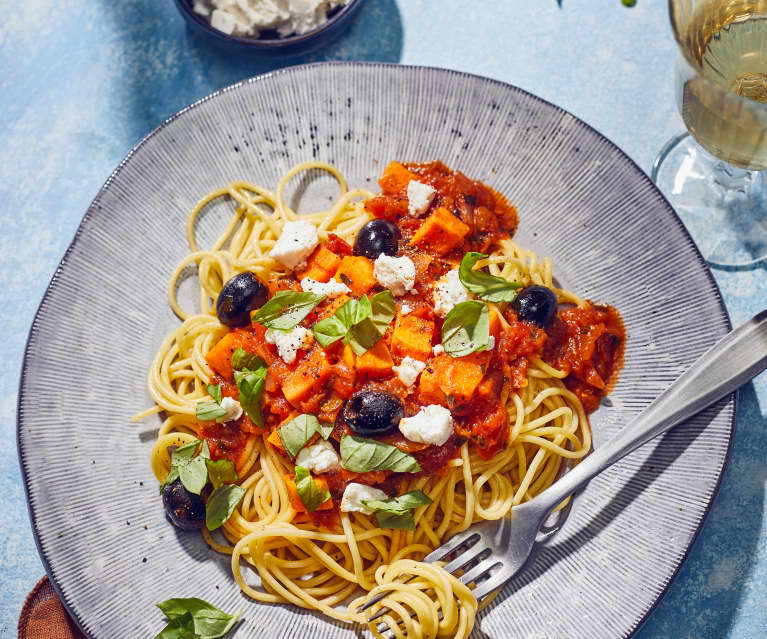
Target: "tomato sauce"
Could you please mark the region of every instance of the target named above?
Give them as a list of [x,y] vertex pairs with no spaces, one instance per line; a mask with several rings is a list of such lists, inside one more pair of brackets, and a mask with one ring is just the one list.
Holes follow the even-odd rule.
[[[402,236],[398,255],[410,257],[416,269],[414,290],[396,299],[399,311],[404,303],[411,308],[407,314],[399,313],[379,342],[384,344],[374,361],[367,362],[339,341],[323,349],[316,343],[307,351],[300,351],[294,363],[286,364],[278,355],[275,346],[266,342],[264,327],[257,324],[237,330],[247,351],[258,354],[269,365],[262,400],[263,429],[257,427],[246,415],[230,423],[200,422],[200,434],[209,442],[212,458],[238,459],[253,434],[268,439],[271,433],[286,421],[304,412],[316,415],[321,422],[335,424],[331,438],[338,442],[344,434],[353,434],[343,420],[341,409],[352,393],[364,389],[384,391],[401,399],[408,417],[429,403],[440,403],[452,411],[455,433],[442,447],[409,441],[398,432],[379,439],[416,458],[423,474],[445,473],[449,460],[460,455],[460,447],[468,439],[483,459],[490,459],[507,446],[509,427],[506,403],[510,393],[527,386],[530,358],[536,356],[567,374],[563,383],[580,398],[587,413],[596,409],[602,397],[612,388],[622,363],[625,328],[615,308],[590,304],[560,308],[550,326],[545,328],[520,320],[508,305],[501,305],[502,317],[490,322],[496,348],[461,358],[430,353],[432,346],[440,343],[443,319],[434,313],[432,298],[437,281],[457,266],[467,251],[491,252],[500,240],[513,236],[518,224],[517,210],[495,190],[437,162],[419,164],[390,164],[379,182],[382,192],[366,201],[365,209],[375,217],[388,219],[398,225]],[[391,369],[404,359],[403,347],[395,344],[394,333],[400,321],[427,328],[424,372],[413,387],[407,387]],[[344,470],[323,475],[336,507],[349,481],[384,487],[390,495],[409,475],[380,471],[357,474]],[[437,191],[424,216],[409,216],[407,185],[412,178],[429,185]],[[361,260],[346,241],[331,232],[322,247],[334,262]],[[231,378],[231,364],[226,361],[219,371],[209,356],[209,363],[219,373],[210,383],[221,383],[223,396],[238,398],[238,388]],[[301,323],[307,328],[337,310],[344,299],[325,299]],[[382,290],[378,283],[358,279],[357,263],[349,273],[336,272],[335,278],[355,286],[366,286],[368,297]],[[292,274],[267,281],[271,295],[280,290],[300,290],[300,274]],[[311,521],[329,526],[337,524],[337,509],[308,514]],[[438,211],[451,225],[427,237],[426,224]],[[293,390],[299,375],[298,388],[310,387],[310,393],[296,395]],[[462,234],[457,241],[450,237],[456,227]],[[313,253],[306,268],[313,268]],[[267,446],[280,442],[271,437]]]

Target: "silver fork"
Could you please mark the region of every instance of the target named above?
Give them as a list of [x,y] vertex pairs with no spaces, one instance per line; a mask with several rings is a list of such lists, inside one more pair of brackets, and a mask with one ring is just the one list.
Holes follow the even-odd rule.
[[[457,535],[425,557],[422,561],[431,562],[443,560],[457,551],[462,551],[443,567],[450,573],[469,567],[459,578],[465,584],[475,583],[474,596],[480,601],[519,572],[528,560],[541,526],[556,506],[595,476],[637,448],[732,392],[767,368],[767,309],[723,338],[704,354],[626,428],[625,432],[592,453],[549,488],[533,499],[513,508],[510,516],[496,521],[487,521],[476,525]],[[365,603],[364,610],[381,600],[383,595]],[[387,612],[383,609],[370,619],[376,619]]]

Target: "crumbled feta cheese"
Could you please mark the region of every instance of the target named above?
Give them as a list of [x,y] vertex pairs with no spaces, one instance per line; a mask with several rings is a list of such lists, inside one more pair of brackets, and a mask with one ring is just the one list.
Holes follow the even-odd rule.
[[382,490],[362,484],[356,483],[350,483],[346,487],[341,500],[340,509],[343,512],[358,512],[371,515],[374,511],[362,503],[364,501],[388,499],[388,495]]
[[308,277],[304,277],[301,281],[301,286],[304,291],[326,296],[326,297],[331,298],[347,293],[351,291],[349,287],[341,282],[331,280],[326,283],[319,282]]
[[236,420],[242,416],[243,410],[239,402],[231,397],[223,397],[221,400],[220,406],[227,411],[225,415],[216,419],[217,424]]
[[450,411],[439,405],[434,404],[421,408],[417,414],[411,417],[400,419],[399,429],[404,436],[411,441],[440,446],[444,445],[453,433],[453,421]]
[[432,352],[434,356],[442,355],[445,351],[444,346],[441,344],[437,344],[432,347]]
[[307,446],[300,450],[295,460],[295,464],[306,468],[315,474],[319,474],[337,471],[341,469],[339,457],[332,445],[328,441],[320,440],[315,444]]
[[467,290],[460,281],[458,269],[453,269],[440,279],[435,288],[433,296],[434,302],[434,312],[441,317],[445,317],[452,308],[459,303],[470,300],[471,298]]
[[305,261],[319,243],[317,228],[309,222],[304,220],[285,222],[280,236],[270,252],[270,256],[289,268],[294,269]]
[[194,12],[207,18],[210,14],[210,8],[204,4],[205,3],[199,0],[195,0],[193,7]]
[[[202,13],[202,9],[214,9],[210,24],[215,28],[234,35],[258,37],[260,30],[276,29],[281,36],[306,33],[326,22],[328,11],[337,6],[345,4],[349,0],[195,0],[194,10],[202,15],[208,15],[208,13]],[[214,16],[218,13],[219,16],[214,23]],[[228,30],[229,26],[233,27],[232,31]],[[230,22],[222,22],[229,18]]]
[[406,303],[402,303],[400,307],[400,314],[402,315],[406,315],[410,313],[413,309],[410,305]]
[[295,361],[298,349],[307,349],[311,347],[313,340],[313,336],[312,332],[303,327],[297,326],[289,332],[272,329],[271,328],[266,331],[265,338],[268,343],[273,344],[277,347],[278,353],[285,363],[291,364]]
[[426,366],[426,363],[406,355],[399,366],[393,366],[392,369],[403,383],[404,385],[409,387],[413,385],[420,374]]
[[407,191],[409,214],[412,216],[418,217],[424,214],[430,205],[436,193],[435,189],[428,185],[412,179],[408,184]]
[[415,280],[415,265],[409,257],[393,257],[382,253],[375,261],[374,266],[374,275],[379,284],[385,288],[390,290],[395,296],[401,296],[413,288]]

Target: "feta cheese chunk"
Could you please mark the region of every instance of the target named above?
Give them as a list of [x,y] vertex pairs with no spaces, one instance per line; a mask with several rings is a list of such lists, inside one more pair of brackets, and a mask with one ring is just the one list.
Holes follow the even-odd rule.
[[199,0],[195,0],[193,6],[193,11],[196,13],[205,17],[208,17],[210,14],[210,8],[203,3]]
[[410,305],[406,303],[402,303],[400,307],[400,314],[402,315],[406,315],[410,313],[413,309]]
[[351,483],[346,486],[341,502],[340,507],[341,512],[358,512],[369,515],[375,512],[361,502],[365,501],[388,499],[388,495],[382,490],[362,484],[356,483]]
[[392,367],[392,369],[397,375],[400,380],[408,387],[413,386],[420,373],[425,369],[426,363],[406,355],[400,365]]
[[225,415],[216,419],[217,424],[236,420],[242,416],[243,410],[239,402],[231,397],[223,397],[221,400],[220,406],[227,411]]
[[413,289],[415,278],[415,265],[409,257],[393,257],[382,253],[374,262],[374,275],[379,284],[385,288],[390,290],[394,296],[400,296]]
[[272,329],[271,328],[266,331],[265,338],[267,343],[273,344],[277,347],[278,353],[285,363],[289,364],[294,362],[299,349],[307,349],[311,347],[314,338],[312,332],[303,327],[298,326],[288,332]]
[[470,300],[471,298],[470,294],[460,281],[458,269],[453,269],[440,279],[436,286],[433,294],[434,306],[434,312],[441,317],[445,317],[452,308],[459,303]]
[[437,344],[432,347],[432,352],[434,356],[438,356],[439,355],[444,354],[445,350],[443,345],[441,344]]
[[453,421],[450,411],[439,405],[434,404],[421,408],[417,414],[411,417],[400,419],[399,430],[410,441],[440,446],[444,445],[453,433]]
[[341,469],[339,457],[332,445],[328,441],[320,440],[315,444],[307,446],[300,450],[295,460],[296,465],[306,468],[313,473],[319,474],[337,471]]
[[317,228],[307,220],[285,222],[280,236],[270,252],[270,256],[288,268],[293,269],[305,262],[306,258],[310,255],[319,243]]
[[301,281],[301,287],[304,291],[326,296],[328,298],[332,298],[348,293],[352,290],[346,285],[341,282],[331,280],[326,283],[319,282],[308,277],[304,277]]
[[407,191],[409,214],[415,217],[419,217],[424,214],[430,205],[436,193],[435,189],[428,185],[412,179],[408,184]]

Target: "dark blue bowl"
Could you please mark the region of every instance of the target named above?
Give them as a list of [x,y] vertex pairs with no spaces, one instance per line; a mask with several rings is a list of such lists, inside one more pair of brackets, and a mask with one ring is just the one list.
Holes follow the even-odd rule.
[[192,31],[208,37],[211,43],[233,53],[252,53],[275,56],[283,56],[301,54],[327,44],[340,35],[347,26],[350,20],[362,4],[363,0],[348,0],[347,4],[330,12],[328,20],[317,28],[304,34],[280,37],[276,34],[266,33],[261,37],[244,37],[226,34],[211,27],[207,19],[193,11],[193,0],[175,0],[176,6]]

